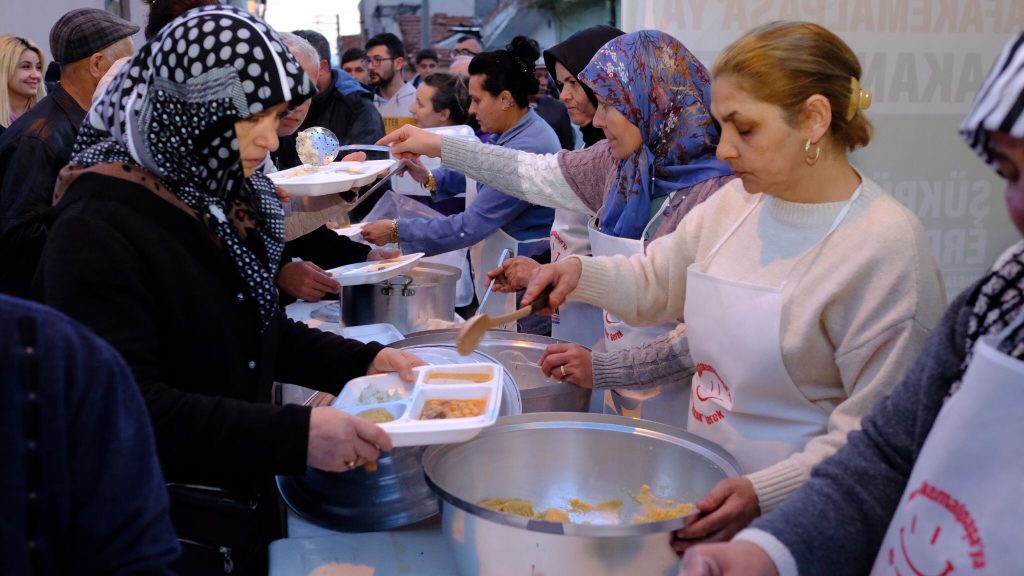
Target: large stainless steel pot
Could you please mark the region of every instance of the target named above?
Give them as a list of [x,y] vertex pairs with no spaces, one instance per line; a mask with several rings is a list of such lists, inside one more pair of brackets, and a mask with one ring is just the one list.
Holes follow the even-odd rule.
[[[678,559],[669,544],[671,532],[685,525],[684,519],[644,524],[627,523],[632,514],[630,494],[636,494],[647,483],[656,495],[695,503],[723,478],[739,476],[736,461],[719,446],[674,427],[648,421],[608,415],[565,413],[551,413],[504,417],[471,441],[461,444],[430,447],[423,458],[428,483],[442,500],[443,528],[461,575],[565,574],[614,575],[675,575]],[[565,506],[574,496],[590,503],[616,498],[624,499],[622,517],[628,521],[618,525],[548,523],[484,509],[476,504],[487,498],[529,498],[537,510]]]
[[456,267],[420,261],[415,267],[405,273],[379,283],[343,287],[341,301],[341,321],[350,326],[389,322],[404,334],[426,329],[432,319],[454,321],[456,284],[462,272]]
[[[540,358],[547,346],[561,341],[550,337],[497,330],[487,332],[478,349],[482,353],[495,358],[505,367],[517,384],[523,403],[523,413],[546,412],[586,412],[589,406],[591,391],[574,385],[545,377],[538,364]],[[394,343],[392,347],[407,349],[415,353],[417,348],[424,346],[454,348],[457,330],[428,330],[410,334],[404,340]]]
[[[277,476],[278,489],[287,504],[300,516],[323,527],[335,530],[357,532],[386,530],[414,523],[436,514],[439,510],[438,499],[426,485],[422,467],[422,458],[425,447],[395,448],[381,458],[376,472],[371,473],[362,468],[347,472],[337,473],[308,468],[305,477]],[[415,351],[430,364],[485,362],[498,362],[493,358],[479,352],[463,358],[452,349],[424,347]],[[522,413],[522,404],[515,381],[507,372],[503,382],[500,415],[513,415]]]

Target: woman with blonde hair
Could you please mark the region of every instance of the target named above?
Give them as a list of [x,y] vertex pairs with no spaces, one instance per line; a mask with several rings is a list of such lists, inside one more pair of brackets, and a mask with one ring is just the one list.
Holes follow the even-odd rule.
[[[1024,504],[1017,494],[1024,465],[1024,420],[1020,417],[1024,404],[1024,265],[1024,241],[1019,240],[1000,257],[990,271],[955,298],[910,371],[889,397],[881,401],[839,452],[815,469],[811,479],[784,506],[754,523],[729,543],[694,547],[684,558],[679,576],[789,576],[799,574],[832,575],[951,573],[1018,574],[1024,562],[1018,527]],[[1012,222],[1024,235],[1024,113],[1024,33],[1010,37],[960,127],[960,136],[1006,181],[1005,202]]]
[[745,477],[724,480],[697,504],[701,517],[676,534],[679,552],[698,541],[726,540],[760,514],[777,507],[806,481],[812,468],[840,448],[872,407],[889,393],[922,350],[946,303],[940,275],[918,218],[849,163],[848,152],[869,142],[872,127],[863,113],[871,98],[860,86],[861,67],[854,52],[836,35],[815,23],[775,22],[752,30],[724,50],[712,70],[711,112],[722,128],[716,154],[739,176],[685,216],[674,232],[651,243],[643,255],[569,259],[537,270],[522,301],[526,305],[551,284],[550,306],[558,306],[568,297],[604,306],[631,324],[654,324],[685,316],[690,351],[695,367],[686,430],[722,445],[735,456]]
[[0,132],[8,127],[46,95],[43,77],[45,58],[40,48],[29,40],[9,34],[0,35]]

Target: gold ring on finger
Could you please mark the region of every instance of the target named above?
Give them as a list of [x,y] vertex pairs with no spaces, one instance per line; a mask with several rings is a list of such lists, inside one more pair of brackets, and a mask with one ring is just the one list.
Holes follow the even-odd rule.
[[564,365],[560,365],[560,371],[563,379],[567,377],[567,374],[565,369],[565,365],[563,364]]

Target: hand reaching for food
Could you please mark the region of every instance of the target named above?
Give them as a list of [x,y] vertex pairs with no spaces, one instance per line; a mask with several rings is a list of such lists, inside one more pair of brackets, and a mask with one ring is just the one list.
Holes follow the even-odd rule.
[[417,156],[416,158],[406,159],[401,161],[401,165],[397,173],[399,177],[407,174],[417,182],[422,185],[426,183],[428,179],[429,171]]
[[394,237],[393,222],[390,220],[379,220],[363,224],[361,231],[362,237],[369,243],[379,246],[383,246],[395,241]]
[[441,153],[441,136],[410,125],[405,125],[377,141],[377,145],[391,145],[391,155],[401,160],[411,159],[423,155],[431,157],[439,157]]
[[322,269],[311,262],[287,262],[279,270],[277,281],[278,287],[284,292],[295,298],[310,302],[316,302],[322,299],[327,293],[336,294],[340,291],[341,285]]

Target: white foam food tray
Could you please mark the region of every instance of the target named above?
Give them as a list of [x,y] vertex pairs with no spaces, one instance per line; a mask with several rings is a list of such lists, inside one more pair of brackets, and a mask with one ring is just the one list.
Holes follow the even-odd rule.
[[393,325],[389,323],[377,323],[358,326],[350,326],[341,328],[341,336],[348,338],[358,340],[364,343],[375,341],[387,345],[403,339],[404,335]]
[[420,252],[387,259],[350,264],[328,270],[327,273],[335,280],[345,285],[373,284],[398,275],[412,267],[423,257],[424,253]]
[[[417,378],[415,384],[404,382],[395,374],[369,376],[351,380],[343,389],[334,403],[334,407],[355,415],[368,411],[381,409],[390,413],[394,420],[378,424],[390,435],[394,447],[414,446],[463,442],[472,439],[486,427],[495,424],[500,409],[503,368],[495,363],[474,363],[425,366],[416,369]],[[465,416],[463,410],[484,402],[482,413]],[[443,414],[443,416],[430,418],[428,414]]]
[[273,182],[293,196],[317,196],[345,192],[355,187],[361,187],[373,183],[379,174],[395,166],[396,160],[389,159],[358,162],[334,162],[316,169],[308,165],[304,165],[268,174],[267,175]]

